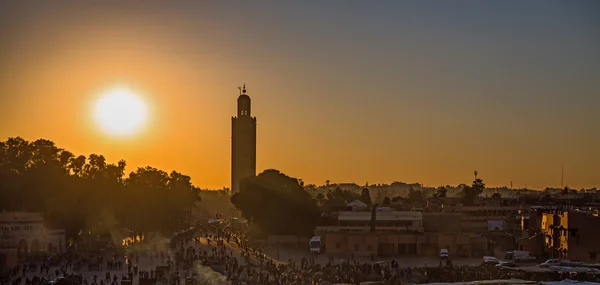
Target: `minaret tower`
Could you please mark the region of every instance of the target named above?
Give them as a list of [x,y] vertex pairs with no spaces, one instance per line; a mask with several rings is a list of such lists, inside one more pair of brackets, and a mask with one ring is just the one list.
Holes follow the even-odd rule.
[[237,117],[232,117],[232,127],[231,182],[231,194],[233,195],[239,191],[240,183],[243,179],[256,175],[256,117],[251,117],[251,99],[246,93],[246,88],[244,83],[243,89],[238,87],[240,90],[240,94],[237,100]]

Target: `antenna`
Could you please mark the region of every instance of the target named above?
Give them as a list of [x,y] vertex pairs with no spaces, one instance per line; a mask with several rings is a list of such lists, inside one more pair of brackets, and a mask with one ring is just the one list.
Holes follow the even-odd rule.
[[240,92],[239,96],[240,94],[241,96],[242,92],[241,90],[242,90],[241,86],[238,86],[238,88]]
[[561,189],[563,188],[564,176],[564,163],[562,163],[561,166]]

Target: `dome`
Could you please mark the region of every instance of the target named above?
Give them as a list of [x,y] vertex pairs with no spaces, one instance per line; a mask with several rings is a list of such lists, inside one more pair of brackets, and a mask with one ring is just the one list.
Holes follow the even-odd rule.
[[238,97],[237,103],[238,107],[238,116],[250,116],[251,102],[251,100],[249,96],[245,94],[243,94]]

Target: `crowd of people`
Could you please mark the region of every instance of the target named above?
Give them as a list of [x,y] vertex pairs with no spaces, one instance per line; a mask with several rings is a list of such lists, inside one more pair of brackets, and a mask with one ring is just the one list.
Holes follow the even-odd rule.
[[[324,282],[356,284],[369,281],[380,282],[384,284],[443,282],[458,282],[510,278],[514,276],[513,271],[505,271],[493,266],[455,266],[450,262],[441,263],[434,267],[401,267],[396,261],[369,263],[362,263],[352,260],[342,260],[337,262],[332,258],[324,265],[315,262],[315,258],[304,258],[298,262],[291,261],[283,262],[272,259],[261,250],[250,246],[243,234],[236,232],[225,226],[214,226],[201,229],[205,238],[210,246],[210,250],[202,250],[198,253],[189,245],[190,241],[200,242],[199,238],[190,236],[186,234],[174,237],[172,241],[179,249],[176,254],[177,262],[185,264],[185,268],[193,268],[193,264],[197,264],[210,267],[224,276],[233,284],[320,284]],[[194,271],[186,272],[186,277],[193,278]]]
[[[109,257],[105,254],[84,254],[70,250],[65,253],[60,253],[50,256],[44,256],[30,257],[28,261],[20,264],[5,274],[0,280],[0,285],[98,285],[131,285],[136,277],[141,281],[137,284],[145,283],[149,285],[156,283],[155,270],[151,268],[147,270],[139,270],[140,253],[130,252],[124,256],[114,252]],[[148,259],[157,258],[162,258],[162,262],[168,264],[168,254],[164,250],[154,252],[144,252],[143,256]],[[148,280],[152,282],[141,282]]]
[[[143,246],[136,249],[133,245],[122,255],[116,252],[111,255],[82,256],[74,252],[69,252],[22,265],[12,271],[2,285],[63,285],[116,285],[181,285],[182,281],[187,285],[221,284],[278,285],[309,284],[331,284],[340,283],[357,284],[370,281],[382,284],[412,284],[435,282],[464,282],[480,280],[490,280],[514,278],[516,271],[507,270],[494,266],[455,266],[451,261],[441,262],[436,266],[422,267],[404,267],[392,260],[388,261],[362,263],[355,260],[336,260],[332,257],[324,264],[316,262],[314,257],[305,257],[298,261],[289,260],[285,262],[273,259],[266,255],[262,249],[252,247],[242,231],[237,231],[225,224],[213,224],[194,228],[175,234],[164,247],[154,248]],[[140,267],[140,257],[161,265]]]
[[[209,251],[202,251],[200,255],[179,255],[188,264],[201,264],[219,272],[233,284],[313,284],[342,283],[357,284],[371,281],[382,284],[409,284],[447,282],[466,282],[484,280],[493,280],[517,278],[539,281],[556,281],[566,279],[585,279],[585,275],[568,273],[552,274],[527,274],[518,271],[492,265],[466,266],[456,266],[450,260],[442,262],[435,266],[415,267],[404,267],[395,261],[361,263],[354,260],[335,260],[331,257],[326,264],[320,264],[316,262],[314,257],[303,258],[298,262],[290,260],[284,262],[270,258],[261,249],[252,247],[242,233],[234,231],[230,226],[213,226],[204,227],[201,231],[211,247]],[[192,239],[199,243],[199,238],[190,239],[187,235],[181,239],[175,238],[174,242],[180,242],[179,251],[184,253],[184,246]]]

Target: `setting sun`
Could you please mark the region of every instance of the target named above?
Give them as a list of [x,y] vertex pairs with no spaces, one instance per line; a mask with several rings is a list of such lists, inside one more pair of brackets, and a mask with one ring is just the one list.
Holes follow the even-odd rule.
[[126,88],[113,89],[103,93],[95,103],[93,113],[95,123],[105,131],[111,134],[120,136],[131,135],[141,130],[147,118],[148,112],[146,104],[137,94]]

